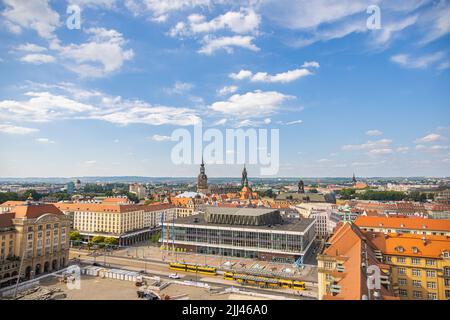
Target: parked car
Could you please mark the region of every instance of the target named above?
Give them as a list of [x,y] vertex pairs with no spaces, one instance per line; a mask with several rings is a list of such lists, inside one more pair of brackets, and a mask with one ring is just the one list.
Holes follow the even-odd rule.
[[170,273],[169,278],[174,279],[178,279],[181,277],[176,273],[172,273],[174,274],[171,274]]

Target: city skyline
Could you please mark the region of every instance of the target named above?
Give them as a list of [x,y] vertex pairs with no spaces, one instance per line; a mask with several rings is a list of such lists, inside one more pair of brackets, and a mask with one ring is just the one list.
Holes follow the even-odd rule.
[[[220,129],[280,129],[280,167],[276,177],[351,177],[353,173],[360,177],[437,177],[450,176],[449,70],[450,66],[449,39],[450,26],[444,23],[450,12],[449,1],[361,1],[332,3],[325,1],[287,3],[283,1],[240,1],[236,3],[213,1],[175,1],[171,7],[152,1],[102,1],[74,0],[59,2],[41,0],[28,3],[6,0],[0,2],[0,49],[0,148],[5,151],[0,160],[0,177],[72,177],[97,176],[196,177],[199,164],[174,165],[169,154],[176,143],[169,140],[173,131],[180,128],[192,130],[192,125],[202,120],[204,127]],[[206,163],[208,177],[239,177],[243,164],[215,165]],[[368,29],[368,5],[378,5],[381,13],[380,29]],[[81,9],[80,29],[69,29],[71,14],[66,11],[69,5],[79,5]],[[249,177],[260,177],[257,165],[248,165]]]

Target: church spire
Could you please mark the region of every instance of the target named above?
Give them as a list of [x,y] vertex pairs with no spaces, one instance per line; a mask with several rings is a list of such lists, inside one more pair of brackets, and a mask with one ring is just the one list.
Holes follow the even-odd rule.
[[242,187],[248,187],[248,179],[247,172],[245,164],[244,163],[244,167],[242,173],[242,179],[241,181]]

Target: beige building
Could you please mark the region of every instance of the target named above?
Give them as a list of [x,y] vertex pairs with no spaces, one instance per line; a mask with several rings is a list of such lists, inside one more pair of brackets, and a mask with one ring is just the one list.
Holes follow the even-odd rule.
[[69,238],[70,218],[66,216],[57,208],[53,205],[49,204],[37,204],[28,202],[28,203],[12,207],[10,211],[0,214],[0,238],[1,244],[0,267],[0,285],[4,286],[12,284],[17,278],[19,274],[20,262],[23,259],[21,274],[21,278],[30,279],[43,273],[53,271],[61,268],[67,266],[69,253]]
[[169,204],[149,205],[133,205],[82,203],[59,203],[55,205],[66,214],[71,216],[73,220],[73,229],[79,232],[85,242],[95,236],[101,236],[117,238],[120,246],[129,245],[148,240],[153,232],[159,228],[163,215],[165,221],[170,221],[178,215],[175,207]]

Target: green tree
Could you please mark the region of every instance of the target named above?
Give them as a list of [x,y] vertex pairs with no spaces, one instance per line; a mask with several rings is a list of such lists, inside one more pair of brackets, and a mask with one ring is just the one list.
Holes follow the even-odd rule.
[[6,192],[4,193],[0,192],[0,203],[3,203],[7,201],[18,201],[19,199],[19,197],[17,193],[15,192]]
[[31,197],[34,201],[37,201],[41,199],[44,195],[40,194],[35,190],[34,189],[30,189],[26,191],[25,191],[19,199],[24,201]]
[[118,239],[113,237],[106,237],[104,241],[105,244],[110,245],[118,245],[119,243]]
[[77,241],[81,240],[81,237],[79,232],[77,231],[73,231],[69,233],[69,236],[71,241]]
[[138,203],[139,202],[139,198],[133,193],[129,193],[129,192],[126,194],[129,199],[135,203]]
[[150,242],[154,244],[158,244],[159,242],[159,240],[161,236],[161,231],[159,231],[155,232],[152,236],[151,235]]
[[312,193],[318,193],[318,190],[314,188],[312,189],[310,189],[309,192]]
[[94,244],[98,244],[106,242],[105,241],[105,237],[103,236],[94,236],[91,240]]

